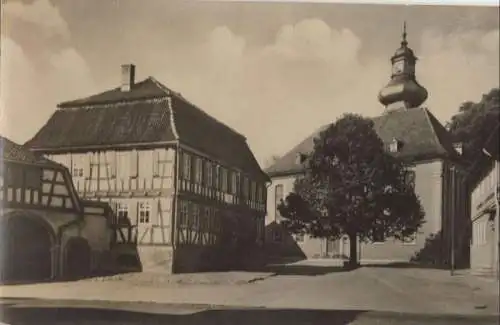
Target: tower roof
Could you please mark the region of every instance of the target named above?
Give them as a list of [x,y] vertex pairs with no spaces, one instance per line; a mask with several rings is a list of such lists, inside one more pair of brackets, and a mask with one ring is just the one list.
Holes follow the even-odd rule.
[[408,109],[418,107],[424,103],[428,96],[427,90],[417,82],[415,74],[415,67],[417,59],[412,49],[408,46],[406,26],[406,21],[403,28],[401,45],[390,59],[394,69],[389,82],[379,93],[378,98],[380,102],[390,110],[403,108]]

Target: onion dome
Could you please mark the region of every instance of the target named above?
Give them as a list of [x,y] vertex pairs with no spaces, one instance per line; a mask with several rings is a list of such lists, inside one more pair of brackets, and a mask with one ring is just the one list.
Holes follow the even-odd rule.
[[378,98],[380,102],[390,110],[403,108],[406,109],[418,107],[424,103],[428,96],[427,90],[417,82],[415,75],[415,67],[417,59],[412,49],[408,46],[406,30],[406,24],[405,22],[401,45],[394,54],[391,59],[392,67],[392,72],[391,79],[387,85],[379,92]]

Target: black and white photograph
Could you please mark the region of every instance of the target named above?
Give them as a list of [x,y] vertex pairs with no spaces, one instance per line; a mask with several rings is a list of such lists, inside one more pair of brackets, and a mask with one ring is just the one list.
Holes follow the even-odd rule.
[[499,295],[500,273],[500,166],[499,162],[500,98],[500,24],[498,0],[470,2],[447,1],[113,0],[1,0],[0,59],[0,325],[164,324],[169,325],[341,325],[500,324]]

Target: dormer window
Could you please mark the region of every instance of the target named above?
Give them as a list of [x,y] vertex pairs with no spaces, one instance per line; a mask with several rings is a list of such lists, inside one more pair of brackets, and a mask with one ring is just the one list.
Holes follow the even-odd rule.
[[296,156],[296,163],[297,165],[301,165],[306,161],[307,157],[308,156],[302,153],[298,153]]
[[399,152],[399,151],[401,147],[401,142],[395,138],[394,138],[390,144],[389,145],[389,151],[393,153]]

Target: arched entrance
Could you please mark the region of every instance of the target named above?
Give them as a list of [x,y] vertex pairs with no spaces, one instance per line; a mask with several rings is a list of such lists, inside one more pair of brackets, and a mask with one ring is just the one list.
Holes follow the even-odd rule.
[[52,259],[51,248],[53,247],[54,237],[52,230],[44,220],[37,216],[21,215],[11,215],[6,221],[1,223],[2,232],[1,235],[4,247],[2,251],[1,272],[3,282],[28,282],[49,280],[52,275]]
[[90,275],[91,271],[91,250],[89,245],[85,239],[79,237],[77,238],[72,238],[67,242],[65,250],[65,262],[64,273],[66,278],[74,279],[86,277]]

